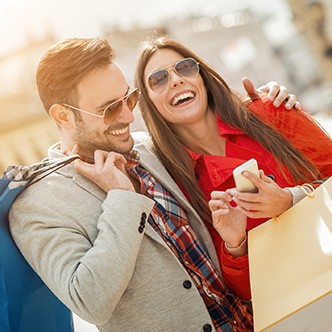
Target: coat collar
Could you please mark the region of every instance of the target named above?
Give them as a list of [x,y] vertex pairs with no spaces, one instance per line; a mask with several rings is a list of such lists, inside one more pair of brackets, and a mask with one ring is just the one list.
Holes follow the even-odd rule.
[[244,135],[243,131],[242,131],[239,129],[232,127],[229,125],[225,123],[220,119],[217,117],[216,116],[216,121],[220,135],[222,136],[227,135]]
[[[241,130],[230,126],[217,117],[216,116],[216,121],[218,128],[218,129],[220,136],[226,136],[228,142],[228,136],[233,135],[245,135]],[[187,148],[186,149],[187,151],[195,163],[201,156],[203,155],[201,154],[199,154]]]
[[[72,164],[70,164],[58,170],[57,172],[65,177],[72,178],[75,183],[94,196],[100,200],[104,201],[106,197],[106,193],[91,181],[76,172]],[[53,145],[49,148],[48,153],[49,158],[61,158],[65,156],[60,150],[60,143],[58,142]]]

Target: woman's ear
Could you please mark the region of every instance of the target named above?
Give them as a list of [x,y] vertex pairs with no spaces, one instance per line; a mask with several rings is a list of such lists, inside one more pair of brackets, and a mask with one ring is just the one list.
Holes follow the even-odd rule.
[[60,104],[53,104],[50,109],[49,111],[49,115],[51,116],[58,126],[64,129],[67,129],[72,127],[72,122],[74,117],[71,110]]

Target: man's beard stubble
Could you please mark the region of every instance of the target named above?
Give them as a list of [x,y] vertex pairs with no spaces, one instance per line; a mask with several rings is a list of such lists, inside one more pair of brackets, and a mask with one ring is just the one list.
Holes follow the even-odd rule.
[[79,147],[79,151],[83,154],[87,156],[93,156],[95,150],[102,150],[106,151],[111,152],[111,151],[123,154],[127,153],[132,150],[134,144],[133,139],[130,135],[124,139],[119,140],[119,139],[114,138],[111,132],[117,129],[123,129],[123,125],[121,126],[118,124],[111,125],[105,130],[101,133],[98,131],[91,131],[88,126],[82,120],[76,119],[76,130],[75,137],[76,143]]

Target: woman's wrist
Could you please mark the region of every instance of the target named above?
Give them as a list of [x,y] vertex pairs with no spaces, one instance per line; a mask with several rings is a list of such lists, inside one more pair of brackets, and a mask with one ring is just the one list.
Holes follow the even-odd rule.
[[247,239],[247,234],[245,234],[243,238],[239,243],[235,245],[231,245],[225,241],[225,245],[226,249],[230,250],[230,251],[238,249],[245,244],[245,243]]
[[245,255],[247,252],[247,234],[245,234],[245,235],[241,242],[236,246],[231,246],[231,245],[226,243],[226,240],[224,243],[226,249],[235,257],[242,256],[240,255]]

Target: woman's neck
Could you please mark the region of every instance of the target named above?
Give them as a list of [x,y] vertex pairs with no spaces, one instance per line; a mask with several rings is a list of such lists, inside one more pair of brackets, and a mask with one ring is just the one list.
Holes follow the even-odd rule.
[[225,138],[220,136],[214,113],[210,111],[207,116],[199,122],[197,123],[184,126],[182,125],[175,129],[184,142],[186,147],[193,151],[197,153],[202,154],[221,156],[225,156]]

